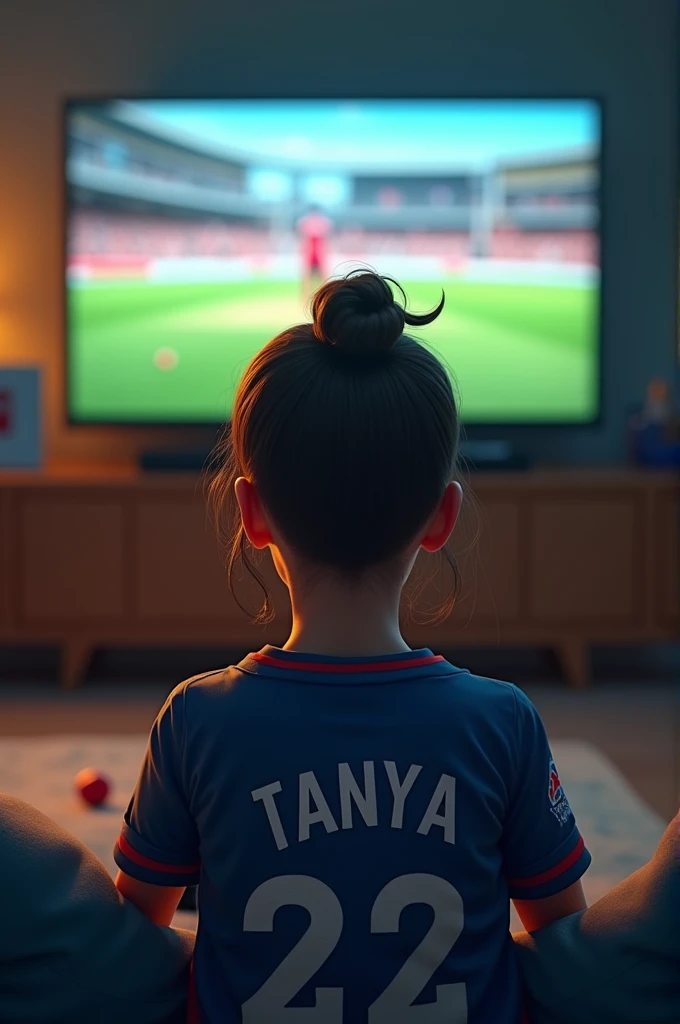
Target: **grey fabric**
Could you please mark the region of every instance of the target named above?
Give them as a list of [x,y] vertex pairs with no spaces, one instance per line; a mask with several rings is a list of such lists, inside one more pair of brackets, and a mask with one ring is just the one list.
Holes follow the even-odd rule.
[[25,802],[0,793],[0,877],[3,883],[0,940],[0,1021],[15,1024],[38,1021],[42,1024],[155,1024],[178,1024],[185,1021],[189,966],[193,950],[194,933],[155,926],[131,904],[121,898],[106,868],[87,848],[49,818]]
[[586,911],[571,916],[530,935],[524,933],[514,936],[522,977],[526,987],[532,1024],[680,1024],[680,852],[678,839],[679,817],[669,825],[652,860],[617,886]]

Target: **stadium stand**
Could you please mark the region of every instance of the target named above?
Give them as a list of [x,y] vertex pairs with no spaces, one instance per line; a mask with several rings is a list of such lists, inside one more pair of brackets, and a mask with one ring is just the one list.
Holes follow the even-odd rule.
[[[71,262],[114,268],[118,265],[143,266],[147,260],[165,258],[265,256],[278,249],[295,249],[296,243],[293,237],[282,240],[264,228],[244,227],[240,223],[216,222],[118,214],[105,211],[80,210],[72,218],[70,241]],[[469,234],[445,232],[382,232],[342,229],[333,236],[333,248],[339,259],[360,261],[370,254],[391,254],[464,259],[469,253]],[[496,228],[491,237],[491,258],[501,260],[547,261],[597,265],[598,259],[596,235],[586,231],[523,231],[510,227]]]

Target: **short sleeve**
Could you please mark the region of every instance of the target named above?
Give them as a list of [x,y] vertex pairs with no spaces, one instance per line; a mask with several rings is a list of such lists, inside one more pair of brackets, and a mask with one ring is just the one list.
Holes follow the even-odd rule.
[[189,810],[187,797],[183,783],[184,775],[183,767],[185,727],[184,712],[184,686],[179,686],[168,698],[153,725],[139,779],[125,815],[120,835],[114,849],[114,860],[122,871],[138,880],[155,884],[179,887],[198,884],[200,868],[199,843],[197,829]]
[[576,882],[590,865],[591,859],[579,832],[557,769],[540,716],[531,702],[519,689],[515,688],[516,712],[514,775],[510,788],[510,803],[504,829],[503,844],[504,871],[511,899],[534,899],[555,895]]

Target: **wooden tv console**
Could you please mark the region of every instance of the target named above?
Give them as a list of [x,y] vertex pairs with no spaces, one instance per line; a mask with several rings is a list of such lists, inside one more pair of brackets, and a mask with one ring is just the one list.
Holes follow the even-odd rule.
[[[231,599],[204,502],[201,481],[193,475],[143,474],[131,466],[52,467],[42,472],[0,472],[0,644],[59,644],[62,650],[62,684],[68,688],[80,684],[94,647],[121,645],[215,645],[246,650],[284,642],[291,619],[285,591],[268,559],[266,573],[271,580],[277,608],[276,622],[265,628],[253,626]],[[408,643],[449,652],[457,646],[526,646],[555,648],[571,686],[588,684],[589,645],[668,641],[680,636],[680,574],[679,567],[680,479],[664,472],[539,470],[521,473],[480,473],[469,480],[473,495],[454,544],[462,564],[465,586],[454,615],[441,625],[407,624],[404,630]],[[254,605],[258,592],[244,581],[241,598]],[[426,607],[437,599],[436,582],[423,595]],[[444,587],[449,579],[445,568],[439,580]]]

